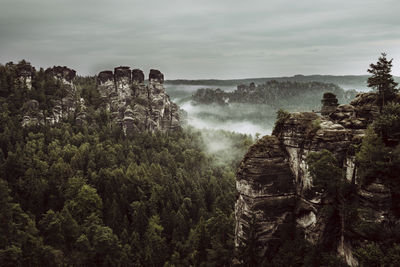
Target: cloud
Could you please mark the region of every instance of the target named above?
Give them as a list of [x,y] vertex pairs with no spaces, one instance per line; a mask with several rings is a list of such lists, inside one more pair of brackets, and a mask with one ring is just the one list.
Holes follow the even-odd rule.
[[101,70],[123,64],[145,69],[158,68],[165,72],[167,78],[236,78],[320,73],[341,74],[364,74],[369,63],[375,61],[381,51],[387,51],[390,57],[394,57],[395,74],[400,74],[400,51],[399,47],[400,33],[398,14],[400,2],[396,0],[355,0],[351,1],[339,0],[272,1],[206,0],[201,1],[185,0],[156,1],[122,0],[113,1],[97,0],[78,1],[74,0],[3,0],[0,5],[0,62],[24,58],[44,67],[56,64],[68,65],[78,70],[79,74],[94,74]]

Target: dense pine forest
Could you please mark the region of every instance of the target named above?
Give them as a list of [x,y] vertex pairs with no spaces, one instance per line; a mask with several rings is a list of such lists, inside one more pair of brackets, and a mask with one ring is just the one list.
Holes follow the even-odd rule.
[[[390,75],[391,63],[383,56],[377,65],[370,65],[372,74],[369,85],[378,92],[368,94],[374,102],[368,107],[376,107],[378,112],[360,141],[351,147],[358,170],[357,181],[347,181],[341,166],[332,153],[326,150],[310,153],[306,159],[315,189],[321,194],[324,206],[319,215],[329,222],[322,240],[315,244],[307,241],[294,215],[284,219],[266,254],[259,254],[259,233],[262,226],[256,223],[255,217],[250,217],[239,247],[234,245],[235,217],[234,205],[237,197],[235,172],[243,156],[253,142],[250,136],[223,131],[199,131],[189,127],[168,131],[125,132],[108,111],[99,107],[100,97],[96,89],[96,77],[76,77],[74,81],[79,94],[86,104],[86,119],[83,123],[73,113],[58,123],[45,122],[21,126],[28,101],[35,100],[44,114],[52,112],[55,104],[68,94],[68,86],[43,69],[34,72],[30,89],[18,77],[20,69],[25,63],[0,65],[0,266],[281,266],[347,266],[343,258],[339,257],[336,249],[342,236],[351,242],[353,255],[361,266],[396,266],[400,263],[399,184],[400,149],[399,144],[400,122],[400,100],[396,83]],[[366,206],[359,189],[377,187],[386,198],[377,198],[376,207]],[[276,133],[290,114],[280,109],[275,128]],[[314,135],[320,128],[317,121],[313,126]],[[381,75],[387,75],[383,87]],[[383,219],[376,219],[382,210]],[[257,137],[258,144],[263,141]]]
[[[35,73],[31,91],[16,81],[18,65],[8,64],[0,67],[1,108],[0,127],[0,266],[230,266],[233,256],[233,236],[234,228],[233,209],[235,197],[235,182],[234,171],[240,156],[224,158],[206,153],[202,134],[192,129],[161,133],[142,132],[125,135],[120,127],[113,122],[106,111],[97,109],[93,78],[77,78],[78,87],[88,106],[88,124],[78,124],[73,116],[56,125],[45,124],[21,127],[23,104],[29,99],[37,100],[44,110],[51,110],[54,101],[63,97],[63,85],[41,69]],[[220,132],[219,134],[231,139],[243,154],[252,141],[249,136]]]

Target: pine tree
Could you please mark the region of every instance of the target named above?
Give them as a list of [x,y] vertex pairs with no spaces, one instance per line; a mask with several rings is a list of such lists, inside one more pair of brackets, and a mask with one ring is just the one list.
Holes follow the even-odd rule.
[[396,86],[399,84],[395,82],[391,73],[392,63],[393,59],[389,60],[386,57],[386,53],[382,53],[378,60],[377,64],[370,64],[370,69],[369,67],[368,72],[372,74],[372,76],[368,78],[368,87],[370,87],[377,90],[379,95],[379,104],[381,108],[388,102],[395,98],[397,91]]

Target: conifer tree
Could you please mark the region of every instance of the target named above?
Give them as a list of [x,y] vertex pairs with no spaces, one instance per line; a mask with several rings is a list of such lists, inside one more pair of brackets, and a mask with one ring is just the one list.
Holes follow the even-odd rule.
[[368,78],[368,87],[378,90],[379,97],[378,102],[381,108],[388,102],[394,99],[396,95],[397,91],[396,87],[398,84],[394,80],[391,74],[392,63],[393,59],[389,60],[386,57],[386,53],[382,53],[378,60],[377,64],[370,64],[370,69],[369,67],[368,72],[372,74],[372,76]]

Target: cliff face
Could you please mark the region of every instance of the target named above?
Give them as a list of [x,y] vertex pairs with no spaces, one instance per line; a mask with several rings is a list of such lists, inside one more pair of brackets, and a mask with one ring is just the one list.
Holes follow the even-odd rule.
[[[248,218],[255,214],[261,230],[259,240],[261,244],[260,255],[264,255],[273,240],[274,234],[282,223],[286,216],[293,215],[295,219],[297,227],[303,230],[305,239],[314,244],[319,243],[324,237],[325,229],[330,222],[320,213],[325,200],[315,187],[307,169],[306,157],[311,152],[326,149],[332,152],[342,167],[348,180],[357,184],[357,171],[355,167],[355,158],[353,146],[360,143],[367,126],[377,114],[376,97],[374,93],[365,93],[357,96],[355,100],[349,105],[340,105],[332,112],[322,116],[312,112],[295,113],[289,114],[275,129],[272,136],[264,137],[251,147],[241,163],[237,173],[237,180],[236,184],[239,195],[235,206],[236,218],[236,246],[240,245],[241,240],[245,238],[243,231],[248,225]],[[388,207],[382,204],[390,195],[383,185],[377,181],[367,188],[359,187],[358,194],[362,200],[360,204],[362,210],[368,210],[373,216],[375,221],[385,221]],[[349,265],[355,266],[357,263],[352,254],[350,243],[345,240],[337,247],[338,253],[344,257]]]
[[[125,133],[137,131],[166,131],[176,129],[180,127],[181,119],[180,120],[181,112],[178,106],[170,101],[169,97],[166,93],[163,85],[164,79],[164,75],[158,70],[150,70],[149,79],[149,84],[144,84],[144,75],[142,71],[138,69],[132,70],[128,67],[121,66],[114,69],[114,71],[103,71],[98,74],[97,79],[97,90],[101,99],[100,109],[104,109],[110,112],[113,120],[122,127]],[[79,123],[87,123],[87,108],[83,99],[80,95],[74,82],[76,71],[65,67],[55,66],[46,70],[45,73],[54,77],[61,85],[63,92],[63,96],[53,101],[53,107],[49,113],[39,109],[39,103],[35,100],[29,100],[24,105],[22,126],[50,123],[49,124],[58,123],[64,119],[73,118]],[[17,80],[30,91],[32,88],[32,81],[35,71],[28,62],[19,67],[18,77]]]
[[237,179],[236,186],[239,193],[235,208],[236,227],[235,230],[235,242],[237,247],[244,237],[244,229],[252,215],[255,213],[260,231],[257,235],[260,241],[264,244],[259,253],[264,254],[268,246],[266,245],[280,225],[292,212],[295,202],[295,179],[290,170],[290,165],[286,153],[282,148],[279,139],[274,136],[265,136],[249,149],[242,162],[237,173]]
[[99,73],[97,81],[98,83],[98,89],[102,99],[102,107],[111,112],[113,117],[123,128],[125,132],[134,131],[153,130],[172,130],[180,127],[180,120],[179,107],[171,101],[165,91],[163,84],[164,80],[163,75],[159,70],[150,70],[149,81],[148,85],[144,84],[144,75],[141,70],[135,69],[131,71],[129,67],[118,67],[111,71],[104,71]]

